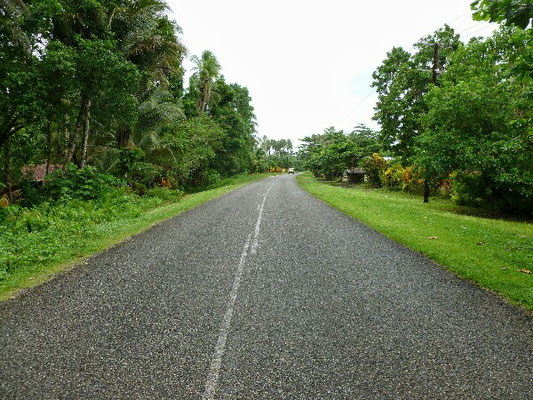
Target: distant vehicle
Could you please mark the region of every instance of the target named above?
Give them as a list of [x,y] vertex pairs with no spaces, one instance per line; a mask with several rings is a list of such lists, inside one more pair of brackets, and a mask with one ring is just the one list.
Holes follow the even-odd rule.
[[294,174],[294,168],[289,168],[288,171],[289,174]]

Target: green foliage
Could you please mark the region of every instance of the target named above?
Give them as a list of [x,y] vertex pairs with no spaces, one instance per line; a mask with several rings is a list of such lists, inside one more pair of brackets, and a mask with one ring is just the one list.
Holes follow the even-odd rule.
[[377,153],[375,153],[365,159],[363,163],[365,170],[367,180],[370,185],[378,188],[383,186],[383,179],[386,168],[387,169],[388,165],[387,161],[381,156]]
[[91,200],[100,198],[109,191],[113,191],[121,182],[111,175],[98,173],[94,167],[88,166],[82,169],[78,169],[75,165],[70,164],[63,170],[59,170],[48,176],[44,187],[44,191],[47,196],[54,200],[76,199],[85,200]]
[[[96,226],[120,219],[136,218],[142,212],[161,203],[157,198],[142,199],[136,196],[127,194],[122,190],[114,189],[96,199],[90,199],[89,191],[95,188],[91,186],[87,187],[78,183],[73,188],[65,190],[63,185],[63,201],[42,203],[38,208],[26,209],[21,208],[0,220],[0,226],[3,232],[0,247],[0,276],[5,277],[19,269],[59,259],[66,246],[83,237],[93,234]],[[81,170],[79,176],[87,171]],[[71,194],[70,199],[66,198]]]
[[146,188],[150,188],[160,184],[162,177],[163,168],[157,165],[151,163],[140,161],[135,161],[132,165],[128,172],[129,181],[134,188],[139,194],[143,194]]
[[382,181],[385,188],[392,190],[400,190],[405,192],[422,194],[424,189],[424,181],[420,175],[420,171],[416,171],[413,166],[403,167],[399,162],[390,166],[384,171]]
[[407,159],[414,154],[414,139],[422,131],[421,118],[427,110],[424,97],[432,85],[432,72],[434,57],[434,43],[438,43],[438,55],[436,68],[440,70],[447,68],[448,56],[460,47],[459,36],[455,34],[454,30],[447,25],[443,28],[438,30],[434,34],[421,38],[413,47],[417,50],[413,55],[401,48],[395,47],[387,53],[387,57],[372,75],[373,79],[372,85],[378,93],[378,101],[376,105],[374,119],[381,124],[381,136],[385,145],[392,150],[393,154]]
[[322,135],[314,135],[302,139],[303,143],[300,152],[307,168],[316,176],[322,176],[328,180],[341,178],[345,170],[362,165],[364,158],[379,150],[381,146],[377,133],[368,128],[363,125],[358,125],[353,132],[347,135],[342,131],[337,131],[332,127],[326,129]]
[[251,172],[253,163],[253,156],[255,141],[253,137],[256,124],[254,111],[247,88],[241,86],[236,84],[227,84],[222,76],[215,83],[217,100],[211,107],[209,112],[212,117],[225,132],[225,136],[223,137],[221,149],[217,150],[217,155],[209,167],[216,170],[223,176],[230,176],[247,172]]
[[145,160],[146,156],[145,152],[140,148],[131,146],[120,150],[118,155],[119,161],[119,172],[123,174],[127,174],[133,167],[134,164]]
[[516,37],[512,30],[502,30],[487,40],[474,40],[451,56],[449,69],[441,76],[441,86],[433,88],[426,96],[428,111],[424,118],[424,133],[417,139],[418,151],[414,159],[417,164],[425,170],[427,175],[440,178],[454,172],[454,197],[462,203],[488,205],[507,212],[533,215],[533,166],[530,159],[533,152],[532,129],[532,108],[529,96],[533,88],[531,79],[519,81],[510,77],[513,66],[514,53],[523,45],[512,42]]
[[279,140],[271,139],[265,135],[258,140],[258,141],[252,168],[256,171],[260,172],[269,171],[279,171],[293,167],[295,167],[297,163],[297,156],[294,151],[292,141],[289,139],[283,139]]
[[61,165],[72,162],[81,167],[92,164],[99,172],[111,173],[123,180],[140,195],[157,186],[194,188],[214,185],[224,177],[256,170],[255,145],[255,118],[250,96],[246,88],[233,83],[227,84],[221,74],[221,67],[213,53],[205,50],[200,58],[193,57],[196,67],[188,89],[184,89],[182,60],[187,53],[178,36],[182,29],[166,15],[170,8],[164,0],[133,1],[125,0],[112,1],[39,0],[30,2],[6,1],[1,2],[6,12],[0,13],[0,115],[0,160],[5,178],[3,193],[21,189],[25,198],[16,200],[25,205],[39,203],[48,197],[79,196],[85,190],[91,198],[98,195],[90,188],[80,188],[75,176],[52,177],[44,190],[30,181],[22,179],[20,171],[27,165]]
[[211,161],[216,158],[216,152],[222,148],[222,143],[225,133],[219,125],[208,115],[201,113],[198,117],[194,117],[184,121],[177,122],[171,127],[166,129],[161,136],[161,146],[158,150],[151,153],[149,160],[162,165],[167,169],[175,171],[181,185],[195,185],[204,186]]
[[205,50],[202,54],[200,58],[193,56],[191,59],[195,65],[194,70],[195,71],[190,80],[190,86],[195,88],[195,92],[197,93],[197,104],[199,112],[205,112],[213,103],[214,98],[212,96],[213,88],[220,73],[220,65],[214,54],[210,50]]
[[476,0],[470,4],[473,11],[473,19],[480,21],[486,21],[502,23],[509,25],[515,25],[525,29],[531,22],[533,14],[533,2],[530,0]]
[[133,194],[126,188],[119,188],[105,192],[100,198],[90,200],[74,199],[44,202],[37,207],[25,208],[12,204],[5,208],[0,208],[0,299],[4,299],[15,290],[42,282],[42,277],[61,270],[61,265],[102,250],[113,244],[145,229],[155,223],[203,203],[215,197],[230,191],[242,185],[265,177],[267,175],[245,175],[219,182],[223,187],[191,195],[183,196],[183,192],[161,188],[148,189],[143,197]]

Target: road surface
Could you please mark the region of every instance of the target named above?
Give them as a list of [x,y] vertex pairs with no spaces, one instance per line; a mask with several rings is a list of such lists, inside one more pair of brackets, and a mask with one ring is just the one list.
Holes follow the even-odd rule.
[[532,315],[504,303],[500,298],[454,276],[434,263],[317,200],[298,187],[293,176],[278,176],[248,185],[158,225],[88,260],[85,264],[0,306],[0,399],[372,399],[532,399],[533,323]]

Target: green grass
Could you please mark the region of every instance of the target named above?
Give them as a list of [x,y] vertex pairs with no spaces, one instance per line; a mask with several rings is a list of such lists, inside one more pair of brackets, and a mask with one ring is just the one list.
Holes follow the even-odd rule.
[[0,224],[0,267],[4,272],[0,279],[0,300],[11,298],[21,289],[31,287],[46,281],[58,273],[71,269],[82,259],[101,251],[145,230],[156,223],[179,214],[246,184],[271,175],[272,174],[253,174],[234,177],[223,181],[222,186],[192,194],[174,196],[158,193],[154,196],[141,197],[118,192],[100,201],[73,201],[60,205],[44,205],[32,210],[26,210]]
[[522,222],[503,219],[482,217],[482,210],[458,206],[448,200],[431,198],[429,204],[423,204],[421,196],[412,195],[378,189],[368,189],[363,186],[347,187],[336,186],[315,180],[309,172],[296,177],[299,185],[316,197],[389,237],[429,257],[456,274],[474,282],[483,287],[499,293],[512,302],[533,311],[533,274],[521,273],[520,269],[533,270],[533,224],[526,221]]

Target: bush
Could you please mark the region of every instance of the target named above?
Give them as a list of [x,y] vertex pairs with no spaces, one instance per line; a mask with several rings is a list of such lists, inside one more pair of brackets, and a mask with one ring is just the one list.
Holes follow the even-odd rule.
[[403,190],[403,180],[404,174],[406,170],[402,166],[401,164],[396,164],[386,169],[383,176],[383,180],[384,186],[392,190]]
[[216,185],[220,182],[222,178],[220,174],[220,173],[215,170],[211,169],[207,170],[203,173],[203,181],[204,185],[209,187],[212,186]]
[[163,168],[156,165],[147,162],[139,161],[134,161],[131,166],[128,175],[129,180],[133,185],[134,188],[141,194],[145,192],[147,188],[151,188],[160,185],[162,180],[162,176]]
[[385,159],[378,154],[379,153],[375,153],[369,157],[364,160],[364,166],[367,178],[369,184],[375,187],[383,187],[383,182],[382,178],[386,169],[388,165]]
[[91,200],[78,199],[64,197],[62,202],[53,201],[41,203],[38,207],[30,208],[24,208],[14,205],[10,205],[4,209],[0,209],[0,230],[1,234],[0,247],[0,280],[5,279],[6,275],[17,269],[28,268],[38,265],[59,260],[72,244],[88,236],[107,236],[107,228],[115,221],[137,217],[147,210],[164,202],[158,197],[141,198],[128,192],[128,188],[116,188],[104,194],[100,198]]
[[56,200],[66,198],[88,200],[100,198],[106,193],[123,183],[111,175],[98,173],[94,167],[88,166],[82,169],[78,169],[74,164],[68,164],[65,170],[59,170],[48,176],[45,181],[44,192],[47,197]]

